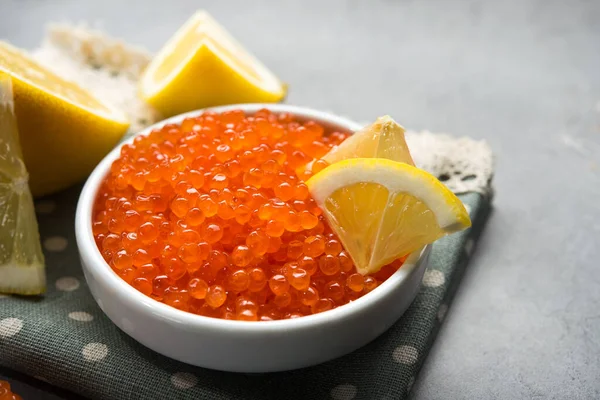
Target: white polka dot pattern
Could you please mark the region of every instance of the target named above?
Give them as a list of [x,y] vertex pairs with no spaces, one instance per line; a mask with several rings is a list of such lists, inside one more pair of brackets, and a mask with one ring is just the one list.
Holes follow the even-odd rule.
[[108,348],[105,344],[99,343],[90,343],[86,345],[82,350],[82,354],[85,360],[93,362],[100,361],[106,357],[108,353]]
[[408,365],[412,365],[416,363],[419,355],[418,351],[415,347],[407,345],[401,345],[396,348],[393,353],[392,356],[395,361],[402,364]]
[[57,280],[55,284],[56,288],[61,291],[73,291],[79,288],[80,284],[78,280],[76,278],[72,277],[62,277]]
[[438,287],[443,285],[445,281],[445,279],[444,275],[441,271],[437,270],[431,270],[427,269],[425,273],[422,281],[424,286],[429,287]]
[[80,312],[72,312],[68,314],[69,318],[77,321],[86,322],[92,321],[94,318],[90,313],[84,312],[78,311]]
[[20,332],[23,326],[23,321],[20,319],[10,317],[12,318],[7,318],[0,320],[0,338],[6,338],[11,337],[15,335]]
[[189,389],[193,387],[197,384],[197,378],[193,374],[181,372],[176,372],[171,377],[171,382],[174,387],[182,390]]
[[357,390],[356,386],[349,384],[342,384],[333,388],[330,393],[333,400],[351,400],[355,398],[357,394]]
[[59,252],[63,251],[67,248],[68,242],[66,238],[59,236],[48,237],[44,242],[44,247],[47,251],[54,252]]

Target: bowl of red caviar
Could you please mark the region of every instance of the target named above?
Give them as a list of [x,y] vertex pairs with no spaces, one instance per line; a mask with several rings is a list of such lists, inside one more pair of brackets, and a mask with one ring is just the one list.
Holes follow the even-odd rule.
[[87,180],[77,205],[76,234],[85,277],[91,292],[103,312],[124,332],[152,350],[185,363],[217,370],[254,373],[295,369],[322,363],[356,350],[384,332],[402,315],[416,295],[428,260],[429,246],[383,268],[377,274],[362,276],[323,216],[303,181],[326,166],[320,158],[362,126],[334,114],[283,104],[240,104],[196,111],[170,118],[150,127],[122,143],[99,164]]

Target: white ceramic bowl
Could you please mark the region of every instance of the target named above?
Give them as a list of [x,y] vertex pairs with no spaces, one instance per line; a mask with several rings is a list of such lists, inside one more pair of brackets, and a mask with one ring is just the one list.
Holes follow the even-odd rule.
[[[76,225],[76,237],[85,276],[92,294],[103,312],[122,330],[140,343],[161,354],[189,364],[218,370],[253,373],[289,370],[315,365],[349,353],[370,342],[389,328],[405,311],[416,295],[428,260],[429,246],[409,257],[405,265],[375,290],[353,302],[326,312],[297,319],[261,322],[229,321],[201,316],[181,311],[154,300],[137,291],[119,277],[103,259],[94,241],[92,231],[92,207],[100,184],[114,160],[118,158],[120,149],[116,148],[95,169],[84,186],[77,206]],[[310,109],[278,104],[246,104],[212,108],[216,111],[239,108],[251,113],[265,107],[276,113],[287,112],[301,118],[311,119],[330,127],[345,131],[355,131],[361,126],[344,118]],[[195,111],[165,120],[141,132],[146,135],[154,128],[167,123],[180,123],[185,117],[198,115],[203,111]]]

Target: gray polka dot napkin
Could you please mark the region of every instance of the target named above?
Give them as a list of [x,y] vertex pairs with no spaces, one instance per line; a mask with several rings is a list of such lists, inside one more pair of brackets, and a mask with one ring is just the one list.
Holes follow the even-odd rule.
[[36,206],[47,264],[48,290],[45,295],[35,298],[8,296],[0,297],[0,364],[92,399],[291,399],[403,399],[407,396],[440,326],[490,210],[489,199],[477,193],[460,195],[473,219],[473,228],[443,239],[434,244],[429,266],[416,299],[401,319],[388,331],[371,343],[349,355],[318,366],[289,372],[265,374],[241,374],[220,372],[189,366],[159,355],[134,341],[112,324],[97,306],[86,285],[80,264],[74,236],[74,214],[80,186],[37,202]]

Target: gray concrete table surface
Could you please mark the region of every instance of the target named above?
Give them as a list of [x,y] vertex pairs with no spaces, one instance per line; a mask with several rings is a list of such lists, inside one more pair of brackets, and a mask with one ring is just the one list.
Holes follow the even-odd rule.
[[29,49],[40,42],[45,24],[52,21],[85,21],[96,23],[108,33],[156,51],[194,10],[203,6],[291,87],[287,102],[341,113],[363,122],[388,113],[410,129],[425,129],[488,140],[497,157],[495,210],[436,341],[413,389],[413,399],[600,399],[600,125],[600,1],[527,0],[485,1],[474,0],[270,1],[156,1],[0,0],[0,37]]

